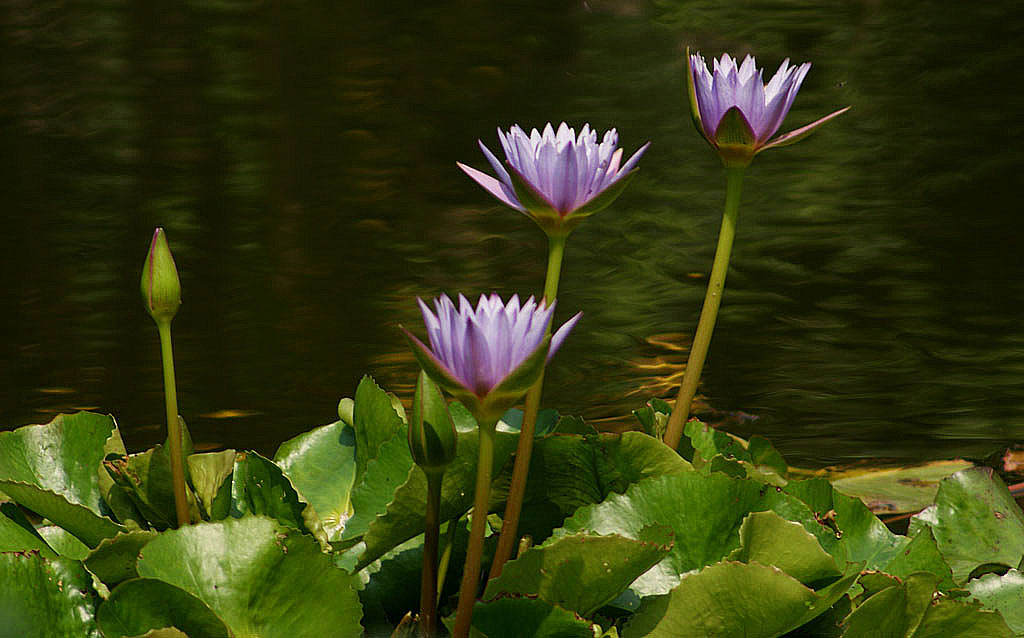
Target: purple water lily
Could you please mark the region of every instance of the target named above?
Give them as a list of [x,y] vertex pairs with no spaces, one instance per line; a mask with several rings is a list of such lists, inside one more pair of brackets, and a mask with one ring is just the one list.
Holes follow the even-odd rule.
[[713,72],[709,71],[705,60],[699,53],[688,56],[688,73],[691,113],[697,129],[720,154],[727,165],[746,165],[758,153],[765,149],[791,144],[803,138],[823,124],[851,108],[846,107],[798,129],[772,139],[784,120],[810,67],[810,62],[793,67],[786,58],[767,85],[763,83],[763,70],[756,67],[755,59],[748,55],[739,66],[735,59],[726,54],[713,61]]
[[461,400],[491,404],[501,403],[499,414],[522,395],[536,379],[546,362],[553,356],[583,314],[578,313],[558,329],[549,339],[546,330],[555,307],[537,303],[532,296],[524,303],[514,294],[506,305],[497,294],[481,295],[475,310],[465,296],[459,295],[458,309],[446,294],[434,299],[434,312],[422,300],[418,300],[427,329],[429,348],[408,331],[404,331],[422,367],[438,384]]
[[507,133],[498,128],[498,135],[506,157],[505,165],[479,140],[480,148],[497,175],[498,179],[471,167],[457,163],[460,168],[501,202],[533,218],[548,233],[566,234],[582,219],[608,206],[625,188],[649,142],[622,164],[623,149],[617,148],[618,138],[616,129],[608,130],[599,143],[597,132],[585,123],[578,134],[564,122],[558,126],[557,133],[549,122],[541,132],[534,128],[529,135],[517,125],[512,126]]

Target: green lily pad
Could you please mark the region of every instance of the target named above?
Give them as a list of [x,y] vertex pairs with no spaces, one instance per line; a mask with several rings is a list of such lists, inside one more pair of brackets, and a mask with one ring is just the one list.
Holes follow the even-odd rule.
[[363,377],[357,388],[353,412],[353,423],[356,452],[356,469],[355,480],[357,484],[361,480],[368,463],[376,457],[381,446],[399,434],[405,434],[405,424],[401,414],[396,409],[396,402],[400,409],[401,404],[376,384],[369,375]]
[[136,563],[140,550],[149,542],[157,536],[157,532],[141,530],[119,534],[112,538],[104,539],[84,560],[85,566],[105,584],[108,588],[112,588],[120,582],[137,577]]
[[351,493],[356,476],[356,446],[355,429],[341,420],[318,427],[281,444],[274,456],[274,461],[291,481],[302,497],[314,507],[320,516],[329,539],[333,541],[339,539],[352,513]]
[[1010,629],[1018,635],[1024,634],[1024,574],[1014,568],[1001,576],[994,574],[987,574],[980,578],[969,581],[966,585],[966,589],[986,608],[996,610],[1000,612]]
[[484,603],[477,603],[474,608],[472,621],[473,629],[478,631],[488,638],[522,638],[526,636],[533,638],[594,638],[596,626],[591,622],[570,611],[536,598],[514,595],[505,595],[495,600]]
[[746,563],[756,562],[764,565],[776,567],[808,586],[833,582],[841,576],[842,572],[831,555],[824,551],[813,535],[806,531],[800,523],[786,520],[773,511],[752,512],[744,519],[739,531],[740,546],[729,555],[728,560]]
[[941,480],[956,472],[974,466],[970,462],[959,460],[937,461],[911,467],[887,468],[860,468],[832,474],[827,479],[842,493],[859,498],[875,513],[902,513],[919,511],[933,502]]
[[57,554],[27,520],[22,512],[8,502],[11,507],[0,511],[0,552],[24,552],[35,551],[47,558],[55,558]]
[[617,535],[597,535],[582,533],[560,537],[542,545],[530,548],[516,559],[507,563],[500,576],[487,584],[484,599],[489,600],[508,594],[519,594],[538,597],[547,602],[586,617],[613,599],[639,576],[661,560],[670,551],[672,544],[672,531],[663,526],[642,529],[637,540]]
[[45,559],[36,552],[21,553],[0,553],[0,622],[0,635],[13,638],[102,638],[95,621],[95,609],[99,599],[92,587],[91,578],[78,561],[62,558]]
[[404,435],[394,437],[380,446],[376,457],[368,462],[362,476],[353,489],[351,495],[352,515],[347,521],[341,535],[342,540],[353,539],[365,534],[374,520],[387,511],[388,506],[396,497],[396,490],[409,481],[410,477],[423,472],[413,463],[406,436]]
[[870,595],[847,617],[844,638],[1010,638],[1013,634],[998,613],[982,609],[979,605],[960,602],[947,598],[935,599],[937,579],[933,574],[917,573],[906,578],[903,582],[893,581]]
[[216,452],[193,454],[186,458],[194,493],[202,510],[203,520],[220,520],[229,515],[231,501],[231,477],[233,473],[236,451],[229,449]]
[[1018,567],[1024,554],[1024,515],[1006,487],[990,468],[975,467],[955,473],[941,482],[933,508],[926,509],[912,521],[911,532],[926,524],[932,528],[938,548],[952,569],[954,582],[962,584],[976,567],[991,563],[1013,568]]
[[845,593],[856,577],[856,572],[820,592],[815,592],[779,569],[755,563],[749,564],[725,561],[710,566],[686,577],[667,595],[648,599],[623,631],[623,638],[776,638],[809,622],[824,612]]
[[[167,529],[176,526],[177,520],[170,461],[164,445],[159,445],[143,452],[120,457],[108,458],[103,464],[115,483],[127,493],[148,524],[159,530]],[[192,490],[186,485],[186,495],[194,519],[198,519],[198,510]]]
[[262,515],[199,524],[163,533],[143,548],[137,565],[140,577],[158,579],[182,589],[200,599],[216,613],[236,636],[308,638],[327,636],[346,638],[360,636],[361,610],[351,575],[335,567],[330,556],[323,554],[315,540]]
[[[658,440],[639,432],[627,432],[622,434],[578,435],[555,434],[535,442],[519,529],[519,535],[529,535],[538,540],[544,539],[579,507],[599,503],[613,493],[622,493],[631,485],[646,478],[690,471],[691,465]],[[507,467],[496,479],[491,498],[491,509],[504,507],[511,480],[511,467]]]
[[[559,425],[561,420],[558,411],[554,409],[541,409],[537,414],[534,433],[535,438],[542,438],[549,435],[554,432]],[[504,413],[496,427],[500,430],[517,433],[521,430],[523,415],[523,410],[516,408],[511,408]]]
[[54,551],[60,556],[76,560],[84,560],[86,556],[90,553],[91,549],[80,540],[66,530],[56,525],[46,525],[40,527],[36,530],[39,534]]
[[101,464],[107,443],[117,429],[113,417],[79,411],[79,413],[59,415],[48,424],[24,426],[13,431],[0,432],[0,490],[12,500],[60,525],[93,547],[103,538],[112,536],[123,528],[106,516],[109,511],[103,502],[100,481]]
[[268,516],[294,529],[309,532],[326,548],[327,538],[316,511],[309,505],[301,500],[297,492],[278,466],[254,451],[236,453],[231,488],[231,515],[237,517],[248,515],[259,515]]
[[951,569],[939,550],[931,530],[925,526],[915,534],[901,552],[897,553],[893,559],[884,566],[884,572],[900,578],[905,578],[916,572],[929,572],[938,578],[937,587],[943,591],[948,591],[954,587]]
[[650,478],[634,484],[622,494],[613,494],[600,503],[579,508],[552,536],[559,537],[584,531],[602,534],[619,534],[636,539],[647,525],[663,524],[673,529],[675,543],[668,556],[635,581],[630,588],[640,596],[665,594],[678,584],[683,574],[717,562],[739,546],[739,529],[748,512],[768,509],[763,485],[749,480],[735,479],[719,474],[704,475],[694,472],[685,472],[677,474]]
[[182,635],[197,638],[229,638],[230,634],[224,623],[202,600],[179,588],[160,580],[135,578],[124,582],[112,591],[109,597],[99,609],[97,621],[106,638],[126,638],[138,636],[158,636],[160,631],[177,630]]

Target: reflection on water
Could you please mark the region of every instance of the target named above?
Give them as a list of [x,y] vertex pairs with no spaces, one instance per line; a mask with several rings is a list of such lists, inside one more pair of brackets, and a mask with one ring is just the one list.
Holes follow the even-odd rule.
[[850,103],[855,108],[809,141],[760,156],[749,172],[727,291],[705,373],[704,396],[717,415],[755,415],[728,421],[735,433],[765,433],[798,462],[823,463],[869,456],[910,459],[985,453],[1024,429],[1024,286],[1017,249],[1022,93],[1003,74],[1021,62],[1019,5],[1006,1],[952,13],[940,3],[806,2],[781,0],[763,8],[708,1],[532,2],[510,12],[504,5],[387,3],[373,9],[355,2],[188,2],[8,0],[0,11],[0,68],[8,94],[0,104],[5,194],[0,425],[47,421],[54,411],[87,408],[115,412],[132,449],[158,440],[162,410],[157,336],[137,297],[138,277],[153,225],[166,225],[182,275],[186,301],[174,324],[181,408],[199,441],[272,450],[278,441],[333,418],[338,397],[351,394],[364,371],[407,398],[416,370],[395,325],[420,326],[414,297],[446,292],[538,292],[546,259],[543,236],[526,217],[501,209],[453,166],[457,160],[485,168],[475,139],[494,145],[496,127],[559,120],[617,128],[627,150],[653,140],[638,177],[620,201],[579,228],[568,243],[559,315],[584,310],[585,320],[556,358],[547,380],[546,402],[613,427],[624,426],[646,392],[668,398],[674,389],[699,310],[718,226],[723,188],[721,170],[690,125],[683,98],[681,50],[752,52],[772,70],[783,56],[815,62],[784,131]]

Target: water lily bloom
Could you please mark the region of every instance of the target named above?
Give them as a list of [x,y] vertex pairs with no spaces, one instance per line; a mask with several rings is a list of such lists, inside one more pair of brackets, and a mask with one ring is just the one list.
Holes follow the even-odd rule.
[[498,128],[498,134],[506,159],[504,166],[481,140],[477,143],[497,175],[498,179],[471,167],[457,163],[460,168],[501,202],[533,218],[547,234],[566,235],[584,218],[604,208],[617,198],[635,173],[638,162],[650,143],[644,145],[622,165],[623,149],[617,148],[618,138],[616,129],[608,130],[599,143],[597,132],[584,123],[579,135],[564,122],[558,126],[557,133],[549,122],[541,132],[534,128],[529,135],[517,125],[512,126],[507,133]]
[[538,304],[532,296],[524,303],[514,294],[506,305],[497,294],[481,295],[475,310],[465,297],[460,294],[458,309],[446,294],[434,299],[434,312],[422,300],[418,300],[427,329],[429,347],[403,328],[415,355],[424,371],[440,386],[465,404],[476,415],[497,418],[525,393],[539,376],[546,362],[553,356],[583,314],[579,312],[549,337],[546,331],[556,304]]
[[783,122],[810,67],[810,62],[791,67],[788,57],[767,84],[763,84],[762,69],[758,69],[754,58],[748,55],[741,64],[727,54],[713,60],[713,73],[699,53],[690,55],[688,51],[688,90],[692,118],[698,130],[713,148],[717,149],[725,166],[747,166],[756,154],[766,149],[791,144],[805,137],[822,125],[850,108],[846,107],[798,129],[771,139]]

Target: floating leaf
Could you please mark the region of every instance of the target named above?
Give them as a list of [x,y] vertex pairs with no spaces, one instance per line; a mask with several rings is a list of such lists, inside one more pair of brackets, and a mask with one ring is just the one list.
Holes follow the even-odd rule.
[[99,609],[97,620],[106,638],[125,638],[137,636],[159,636],[161,632],[171,628],[183,631],[182,635],[198,638],[229,638],[230,634],[223,621],[200,599],[179,588],[160,580],[136,578],[123,583],[113,590],[107,600]]
[[379,516],[386,512],[389,504],[396,498],[396,489],[408,482],[411,476],[423,473],[420,469],[414,467],[406,436],[396,436],[380,446],[376,457],[368,463],[360,481],[356,485],[351,493],[352,514],[346,523],[341,538],[346,540],[355,538],[366,533],[371,523]]
[[768,638],[776,638],[805,624],[824,612],[842,596],[856,577],[854,572],[822,592],[815,592],[779,569],[755,563],[747,564],[727,561],[714,564],[684,578],[668,595],[648,599],[623,631],[624,638]]
[[[535,438],[542,438],[549,435],[555,431],[561,420],[558,411],[553,409],[541,409],[536,416],[534,435]],[[500,430],[517,433],[521,430],[523,415],[523,410],[516,408],[511,408],[504,413],[496,427]]]
[[231,502],[231,477],[233,472],[236,452],[231,449],[221,451],[190,455],[187,459],[191,481],[195,495],[201,505],[204,520],[221,520],[229,514]]
[[90,553],[91,549],[80,540],[66,530],[56,525],[46,525],[38,528],[37,531],[51,548],[63,557],[78,560],[83,560]]
[[23,513],[12,504],[8,503],[11,507],[0,513],[0,552],[24,552],[35,551],[47,558],[55,558],[57,554],[25,518]]
[[990,468],[975,467],[955,473],[941,482],[935,501],[935,506],[919,514],[912,523],[912,530],[919,529],[922,524],[930,526],[939,549],[952,569],[954,582],[963,583],[976,567],[989,563],[1017,568],[1024,553],[1024,515],[1006,487]]
[[789,521],[770,511],[750,512],[744,520],[739,530],[740,546],[729,555],[729,560],[747,563],[754,562],[778,568],[808,586],[833,582],[842,575],[833,557],[824,551],[813,535],[806,531],[800,523]]
[[996,610],[1000,612],[1010,629],[1018,635],[1024,634],[1024,574],[1014,568],[1001,576],[994,574],[988,574],[980,578],[967,582],[966,589],[987,608]]
[[642,529],[636,540],[617,535],[597,535],[581,533],[553,539],[541,546],[533,547],[505,565],[501,575],[487,584],[484,599],[489,600],[509,593],[536,596],[549,603],[584,616],[589,616],[599,608],[613,599],[634,580],[663,558],[671,550],[672,534],[668,528],[661,526]]
[[361,611],[351,575],[334,567],[331,557],[322,553],[318,544],[311,538],[261,515],[200,524],[165,532],[145,546],[137,563],[140,577],[158,579],[182,589],[203,601],[221,618],[234,635],[259,637],[319,638],[323,636],[346,638],[360,636]]
[[91,585],[91,578],[78,561],[62,558],[47,559],[34,552],[21,553],[0,553],[0,623],[0,636],[16,638],[102,638],[94,619],[98,597]]
[[367,375],[363,377],[357,388],[353,413],[353,423],[356,448],[356,483],[360,482],[368,463],[377,457],[379,448],[396,435],[405,433],[405,425],[401,415],[395,408],[395,401]]
[[89,555],[85,560],[85,566],[104,583],[107,587],[112,588],[120,582],[137,577],[136,563],[140,550],[158,534],[152,531],[135,531],[119,534],[112,538],[104,539]]
[[259,454],[250,451],[236,453],[231,488],[231,515],[237,517],[248,515],[261,515],[268,516],[296,530],[309,531],[322,545],[327,546],[327,538],[315,510],[301,499],[288,479],[277,465]]
[[570,611],[535,598],[512,595],[507,595],[486,603],[477,603],[473,612],[473,628],[480,631],[488,638],[522,638],[526,636],[533,638],[594,638],[596,626],[591,622]]
[[113,418],[108,415],[79,412],[59,415],[48,424],[24,426],[13,431],[0,432],[0,490],[12,500],[63,527],[92,547],[103,538],[112,536],[123,528],[105,515],[109,512],[102,500],[100,473],[106,445],[116,428]]
[[289,478],[303,498],[313,506],[320,516],[329,539],[333,541],[339,538],[352,512],[350,498],[356,475],[356,441],[354,428],[341,420],[327,425],[320,426],[287,441],[279,447],[274,457],[275,462]]
[[933,503],[940,481],[955,472],[974,466],[970,462],[959,460],[947,461],[937,461],[913,467],[885,468],[860,468],[830,475],[829,479],[835,488],[846,495],[858,497],[875,513],[897,513],[916,512]]
[[681,575],[719,561],[739,546],[739,527],[749,512],[769,508],[764,493],[767,488],[753,481],[733,479],[721,474],[702,475],[693,471],[651,478],[635,483],[623,494],[613,494],[601,503],[582,507],[566,520],[564,526],[553,533],[555,537],[586,531],[602,534],[619,534],[636,539],[647,525],[663,524],[674,531],[674,545],[668,556],[634,582],[631,589],[641,596],[666,593],[679,583]]

